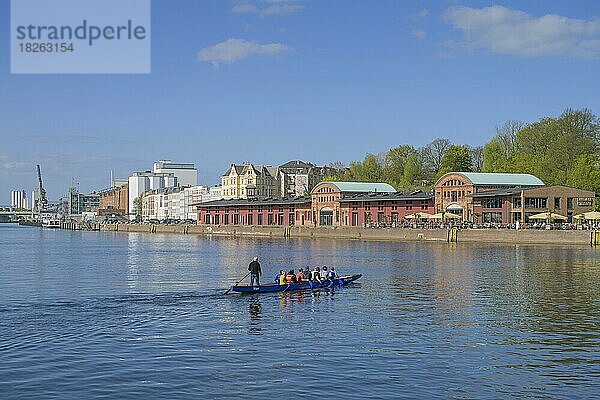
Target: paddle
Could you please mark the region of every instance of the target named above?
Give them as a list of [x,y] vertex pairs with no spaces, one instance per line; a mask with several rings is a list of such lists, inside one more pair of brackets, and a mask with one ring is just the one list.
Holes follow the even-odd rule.
[[[248,273],[233,285],[234,286],[236,286],[249,275],[250,275],[251,272],[248,272]],[[227,295],[232,289],[232,287],[230,287],[226,292],[225,290],[224,295]]]

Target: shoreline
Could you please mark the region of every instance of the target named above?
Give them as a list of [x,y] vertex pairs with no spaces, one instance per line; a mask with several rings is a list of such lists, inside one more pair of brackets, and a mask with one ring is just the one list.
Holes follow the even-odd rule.
[[[134,224],[101,224],[99,230],[112,232],[164,233],[227,236],[233,237],[242,236],[253,237],[316,238],[411,242],[415,241],[434,242],[448,242],[452,235],[449,229],[366,228],[360,227],[319,227],[297,226],[288,227],[280,226],[242,226],[238,225],[216,226],[194,225],[156,225]],[[585,230],[520,230],[498,229],[464,229],[457,231],[453,241],[459,242],[521,244],[592,245],[595,231]],[[600,234],[595,234],[597,245]]]

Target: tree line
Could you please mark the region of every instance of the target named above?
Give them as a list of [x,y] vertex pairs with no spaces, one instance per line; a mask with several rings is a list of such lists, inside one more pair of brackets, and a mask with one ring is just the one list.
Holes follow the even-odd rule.
[[600,195],[600,119],[587,109],[578,110],[566,109],[558,118],[548,117],[532,123],[512,120],[496,127],[495,136],[483,146],[473,146],[456,144],[445,138],[439,138],[420,148],[409,145],[401,145],[379,154],[367,153],[362,161],[354,161],[347,167],[340,162],[330,164],[335,173],[327,179],[332,180],[378,182],[385,182],[403,191],[419,188],[432,188],[436,180],[444,174],[451,171],[475,172],[529,173],[539,177],[546,185],[565,185],[593,191]]

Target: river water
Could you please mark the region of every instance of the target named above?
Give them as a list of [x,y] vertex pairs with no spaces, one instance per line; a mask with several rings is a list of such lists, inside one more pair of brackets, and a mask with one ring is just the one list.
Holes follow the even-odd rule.
[[[600,249],[582,247],[380,242],[231,238],[131,233],[52,231],[0,223],[0,399],[74,399],[313,398],[318,397],[387,399],[410,398],[545,398],[584,399],[600,397]],[[334,265],[340,274],[361,272],[365,275],[354,286],[330,291],[257,295],[222,295],[227,287],[246,273],[247,263],[256,255],[261,258],[265,282],[280,269],[310,265]]]

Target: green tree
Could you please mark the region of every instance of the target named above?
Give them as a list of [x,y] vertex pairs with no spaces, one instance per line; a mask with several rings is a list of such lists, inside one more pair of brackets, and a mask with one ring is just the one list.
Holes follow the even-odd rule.
[[[576,161],[571,169],[567,182],[567,185],[582,189],[589,190],[595,192],[596,196],[600,195],[600,154],[582,154]],[[597,197],[596,205],[596,209],[600,211],[600,199]]]
[[516,154],[514,158],[514,168],[516,172],[524,172],[536,175],[548,185],[559,184],[566,184],[572,168],[579,156],[583,154],[592,154],[597,152],[600,127],[596,117],[588,110],[575,111],[568,109],[558,118],[546,118],[530,125],[518,132],[516,146]]
[[383,166],[382,157],[369,153],[367,154],[362,162],[356,161],[351,163],[349,168],[350,170],[350,176],[354,179],[352,180],[367,182],[378,182],[383,181]]
[[415,182],[422,177],[422,165],[420,161],[416,152],[409,155],[406,161],[401,181],[399,187],[406,189],[410,189],[415,186]]
[[510,120],[499,126],[496,126],[496,133],[493,139],[484,146],[483,151],[483,159],[482,172],[516,172],[514,166],[514,161],[517,151],[517,134],[527,126],[525,122],[514,120]]
[[408,159],[411,155],[415,155],[418,153],[413,146],[407,145],[402,145],[391,149],[386,153],[384,158],[383,175],[384,181],[389,183],[394,186],[398,186],[403,176],[405,167]]
[[135,220],[137,221],[141,221],[142,217],[142,196],[139,196],[134,199],[133,204],[133,211],[135,216]]
[[466,172],[472,170],[472,160],[469,151],[468,147],[464,145],[452,145],[445,153],[442,161],[442,165],[438,173],[438,177],[444,174],[453,171],[457,171]]
[[482,172],[511,172],[512,169],[511,164],[511,160],[507,159],[503,150],[502,145],[498,138],[494,138],[483,147],[483,161]]

